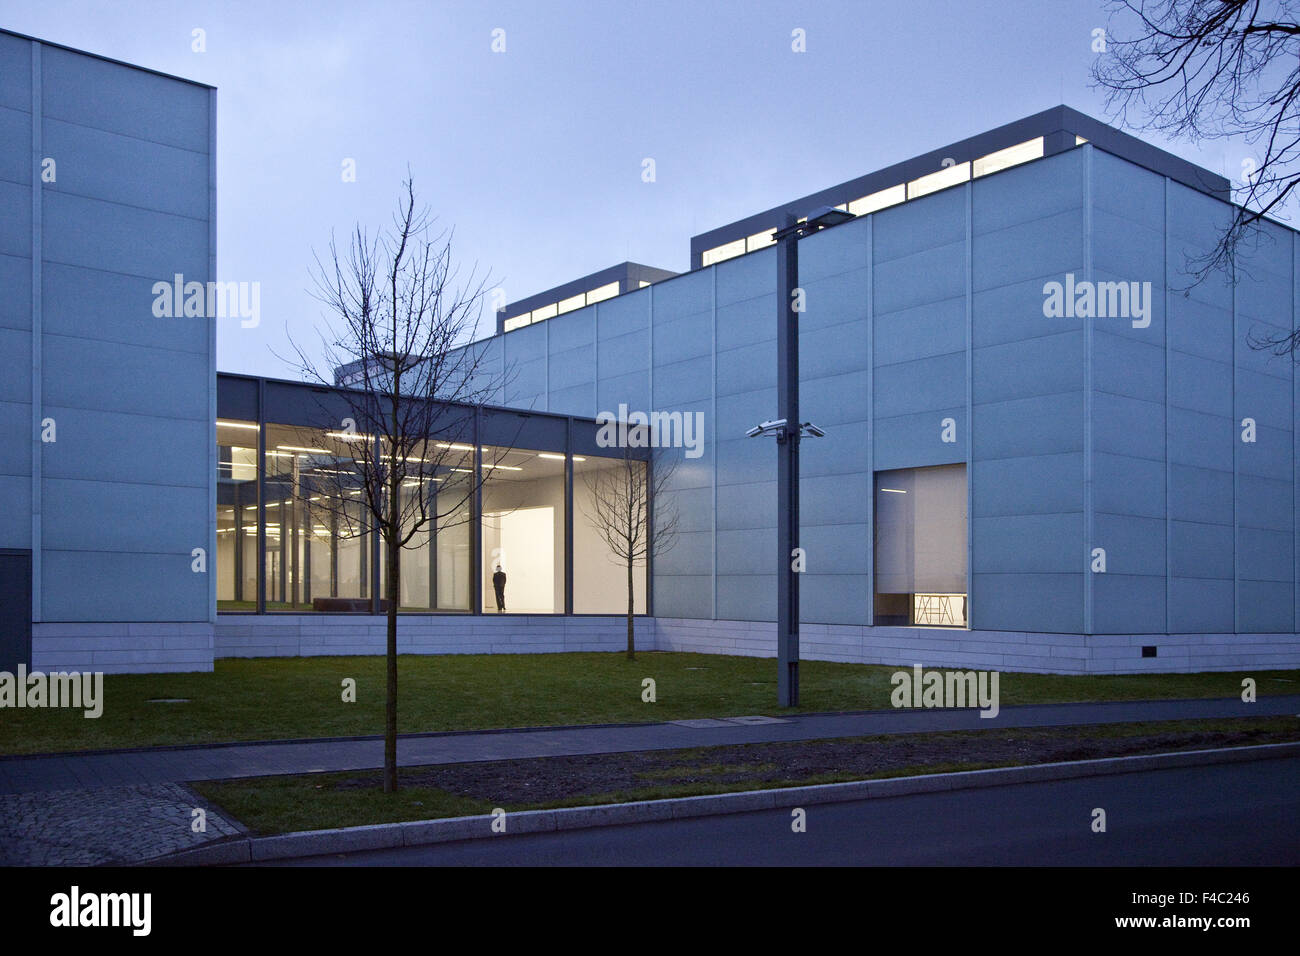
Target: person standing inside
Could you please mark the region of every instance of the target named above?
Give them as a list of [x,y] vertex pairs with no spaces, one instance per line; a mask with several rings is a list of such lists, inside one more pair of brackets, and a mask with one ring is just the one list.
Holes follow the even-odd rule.
[[497,565],[492,580],[495,594],[498,613],[505,611],[505,589],[507,577],[503,571],[501,565]]

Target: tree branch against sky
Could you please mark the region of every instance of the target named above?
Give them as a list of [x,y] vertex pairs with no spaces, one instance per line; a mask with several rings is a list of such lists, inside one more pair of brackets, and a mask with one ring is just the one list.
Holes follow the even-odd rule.
[[[1217,270],[1232,275],[1241,264],[1236,254],[1263,239],[1262,219],[1288,219],[1294,214],[1300,181],[1300,2],[1287,0],[1110,0],[1106,47],[1093,65],[1094,84],[1105,91],[1108,113],[1124,126],[1189,141],[1230,140],[1249,145],[1258,154],[1243,162],[1233,216],[1213,249],[1186,262],[1191,286]],[[1296,350],[1295,333],[1273,343],[1282,353]]]

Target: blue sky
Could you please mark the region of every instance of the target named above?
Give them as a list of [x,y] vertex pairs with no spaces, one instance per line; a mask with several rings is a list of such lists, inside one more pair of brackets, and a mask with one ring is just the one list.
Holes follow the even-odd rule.
[[[408,164],[420,194],[443,226],[455,226],[457,258],[465,271],[477,264],[512,301],[627,259],[678,271],[686,271],[692,235],[1062,102],[1104,120],[1103,98],[1090,87],[1092,29],[1106,26],[1106,13],[1096,0],[1041,0],[788,3],[717,0],[348,3],[331,2],[103,3],[47,1],[9,7],[0,23],[11,30],[218,86],[218,278],[261,283],[261,324],[252,330],[222,319],[218,332],[218,369],[291,378],[286,333],[313,342],[322,307],[309,295],[312,255],[358,222],[373,227],[387,223]],[[1236,180],[1246,145],[1173,143],[1147,139]],[[356,159],[357,182],[344,183],[340,174],[344,158]],[[792,52],[791,32],[805,30],[807,52]],[[655,159],[656,180],[642,182],[642,160]],[[206,52],[191,51],[195,28],[206,31]],[[505,53],[491,51],[495,29],[505,30]],[[485,308],[482,335],[493,319]]]

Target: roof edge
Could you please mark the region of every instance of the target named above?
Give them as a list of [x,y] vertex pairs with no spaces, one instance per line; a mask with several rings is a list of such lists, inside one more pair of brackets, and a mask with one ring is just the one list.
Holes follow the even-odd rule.
[[45,46],[63,50],[143,72],[210,90],[214,90],[218,88],[206,83],[104,55],[42,38],[29,35],[5,28],[0,26],[0,33],[20,39],[38,43]]

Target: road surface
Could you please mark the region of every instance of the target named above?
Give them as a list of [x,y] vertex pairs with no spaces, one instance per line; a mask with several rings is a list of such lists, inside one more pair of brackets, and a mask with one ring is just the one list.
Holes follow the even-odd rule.
[[[1235,866],[1300,864],[1300,757],[904,796],[806,807],[806,833],[793,833],[790,809],[526,835],[283,861],[282,865],[424,866],[432,865],[888,865]],[[1105,810],[1106,832],[1093,832],[1094,809]]]

